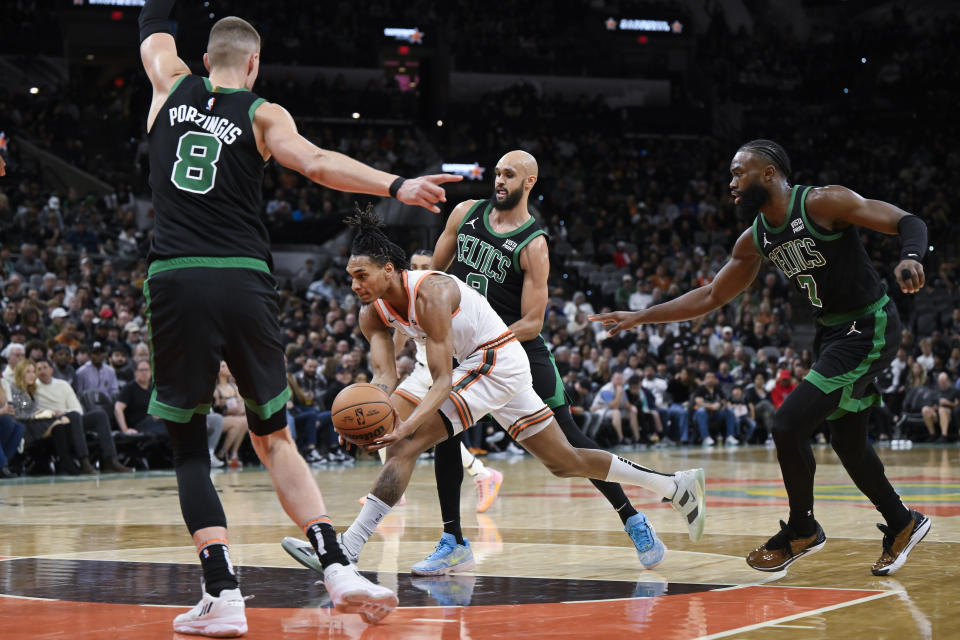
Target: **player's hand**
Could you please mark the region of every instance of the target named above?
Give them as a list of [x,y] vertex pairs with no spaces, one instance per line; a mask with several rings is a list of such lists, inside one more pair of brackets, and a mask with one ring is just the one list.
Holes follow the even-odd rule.
[[588,316],[588,320],[592,322],[599,322],[605,327],[609,327],[608,332],[608,336],[613,336],[622,331],[633,328],[642,324],[641,312],[617,311],[608,313],[592,314]]
[[5,162],[4,158],[0,154],[0,177],[2,177],[6,175]]
[[392,431],[366,447],[368,451],[372,452],[377,451],[405,438],[411,437],[417,430],[420,426],[404,421],[400,421],[399,416],[394,409],[394,415],[395,425]]
[[446,201],[445,189],[439,185],[449,182],[460,182],[464,176],[443,173],[423,176],[407,180],[400,186],[396,199],[410,205],[420,206],[438,214],[440,210],[436,203]]
[[925,285],[925,277],[922,264],[915,260],[909,259],[905,259],[900,262],[895,269],[895,276],[898,284],[904,293],[916,293]]

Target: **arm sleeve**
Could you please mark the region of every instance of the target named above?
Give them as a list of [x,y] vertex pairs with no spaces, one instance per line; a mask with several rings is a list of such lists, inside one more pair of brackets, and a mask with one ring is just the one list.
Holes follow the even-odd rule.
[[157,33],[172,33],[169,17],[175,0],[146,0],[138,18],[140,30],[140,41],[141,43],[152,34]]

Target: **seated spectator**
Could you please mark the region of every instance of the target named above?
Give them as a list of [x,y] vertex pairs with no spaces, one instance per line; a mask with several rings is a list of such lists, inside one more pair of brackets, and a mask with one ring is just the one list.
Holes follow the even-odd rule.
[[134,378],[134,371],[129,359],[125,346],[119,344],[115,344],[110,351],[109,364],[113,369],[117,378],[118,386],[131,382]]
[[248,432],[248,426],[245,407],[244,403],[235,384],[231,379],[231,374],[226,362],[222,360],[214,393],[213,410],[224,417],[223,430],[223,440],[220,450],[215,454],[234,468],[241,466],[239,458],[239,449]]
[[82,432],[91,431],[96,432],[99,446],[100,470],[104,472],[132,472],[132,469],[119,462],[110,426],[110,418],[100,409],[95,407],[85,412],[72,387],[64,381],[53,377],[53,363],[46,358],[36,361],[36,402],[39,409],[52,411],[55,416],[65,416],[71,421],[71,430],[75,431],[78,427]]
[[690,369],[684,367],[679,369],[667,383],[667,394],[670,398],[668,412],[672,420],[674,430],[670,432],[674,441],[683,444],[688,442],[689,411],[692,392],[695,385],[694,377]]
[[639,417],[653,426],[653,432],[646,435],[647,443],[655,443],[661,441],[664,436],[663,428],[659,413],[656,409],[653,394],[642,387],[641,382],[641,376],[634,374],[627,379],[628,393],[632,404],[636,407]]
[[738,438],[744,442],[749,443],[756,429],[755,410],[755,406],[747,401],[742,386],[735,386],[731,391],[731,395],[729,399],[729,407],[732,411],[737,421],[737,430]]
[[772,431],[773,417],[776,409],[771,401],[766,386],[766,379],[762,373],[758,373],[753,379],[753,383],[747,386],[744,395],[746,403],[753,407],[753,417],[757,426],[766,434],[765,441],[772,444]]
[[776,383],[770,393],[770,398],[773,405],[778,410],[785,399],[799,384],[794,380],[790,371],[786,369],[781,369],[778,375]]
[[587,437],[594,439],[602,424],[604,414],[592,411],[588,408],[592,405],[593,395],[590,389],[590,380],[585,377],[574,378],[572,384],[565,385],[572,417]]
[[24,345],[20,343],[9,343],[0,354],[6,361],[6,366],[3,370],[0,382],[7,398],[11,398],[11,387],[14,372],[18,364],[26,359],[26,351]]
[[23,439],[24,431],[24,425],[14,419],[15,410],[12,403],[7,401],[7,396],[0,386],[0,479],[7,479],[17,477],[15,473],[10,470],[8,466],[9,459],[16,453]]
[[702,443],[706,446],[714,446],[715,440],[710,436],[711,428],[720,425],[724,426],[726,435],[725,444],[729,446],[737,446],[739,442],[735,435],[736,427],[736,419],[734,413],[728,406],[720,391],[718,379],[714,372],[708,371],[704,376],[703,384],[694,391],[694,413],[693,418],[698,427]]
[[941,372],[937,377],[937,384],[936,393],[931,395],[931,399],[936,400],[935,404],[923,406],[921,412],[929,434],[933,439],[935,432],[935,426],[939,425],[940,434],[931,441],[938,443],[947,443],[957,439],[948,432],[957,408],[960,403],[960,389],[955,388],[946,372]]
[[150,365],[146,360],[137,363],[134,373],[134,380],[125,384],[119,391],[114,406],[114,415],[122,433],[127,434],[147,433],[166,434],[166,428],[161,420],[148,414],[149,401],[153,390]]
[[112,367],[104,362],[106,352],[103,343],[97,341],[92,344],[89,352],[90,360],[78,368],[76,375],[77,379],[76,389],[79,396],[94,390],[103,393],[112,403],[119,390],[118,380]]
[[[630,403],[626,390],[622,373],[617,372],[612,375],[609,382],[602,386],[595,396],[591,410],[602,414],[604,422],[609,419],[617,437],[617,444],[627,444],[639,442],[640,438],[639,430],[638,411],[636,407]],[[632,439],[624,439],[622,424],[624,413],[627,416],[632,434]]]
[[64,381],[74,387],[76,382],[76,371],[72,363],[73,360],[70,348],[64,344],[56,343],[51,351],[51,357],[54,367],[54,377]]
[[11,393],[8,399],[13,405],[15,418],[25,426],[24,434],[26,451],[36,443],[47,438],[51,438],[58,462],[57,467],[59,472],[77,475],[82,473],[95,474],[97,469],[90,463],[88,450],[81,425],[70,421],[66,416],[54,416],[52,411],[38,409],[36,394],[36,364],[29,360],[22,360],[15,368],[10,387]]

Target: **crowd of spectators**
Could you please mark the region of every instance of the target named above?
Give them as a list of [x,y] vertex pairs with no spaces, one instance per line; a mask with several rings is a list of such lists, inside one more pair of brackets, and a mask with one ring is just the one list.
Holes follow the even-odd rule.
[[[596,309],[642,309],[712,280],[747,221],[740,218],[727,196],[728,164],[738,142],[715,137],[652,136],[624,110],[611,109],[599,96],[564,99],[523,84],[489,94],[474,105],[454,105],[464,116],[432,141],[448,158],[466,152],[492,162],[507,148],[525,148],[538,158],[541,174],[531,202],[551,238],[550,298],[542,333],[553,352],[575,415],[585,430],[605,446],[670,445],[727,446],[768,441],[771,415],[811,367],[809,313],[777,270],[765,266],[753,287],[723,308],[696,321],[649,327],[611,339],[586,317]],[[144,466],[131,443],[164,429],[146,410],[151,386],[143,288],[149,229],[140,230],[134,196],[146,196],[143,144],[127,142],[125,130],[115,132],[119,145],[132,145],[125,173],[100,172],[119,188],[108,198],[49,190],[12,140],[4,153],[11,173],[0,185],[0,340],[4,398],[0,430],[0,474],[11,475],[48,455],[65,474]],[[729,74],[724,98],[743,101],[746,122],[764,122],[763,133],[783,142],[792,157],[796,184],[840,183],[907,209],[926,220],[935,249],[926,259],[927,287],[913,298],[899,294],[890,271],[899,253],[898,239],[864,231],[864,243],[899,307],[905,326],[900,355],[880,381],[886,405],[872,411],[874,438],[948,441],[956,438],[960,368],[960,275],[955,259],[958,236],[948,220],[959,191],[950,178],[960,159],[936,128],[955,126],[936,117],[916,122],[913,136],[863,126],[888,112],[888,105],[830,110],[829,127],[813,132],[790,111],[781,121],[766,120],[767,94],[747,91],[762,81],[761,68],[740,65],[752,52],[735,47],[728,58],[749,74]],[[328,411],[333,398],[345,385],[370,378],[366,344],[357,325],[357,302],[348,289],[342,253],[323,264],[308,263],[280,283],[280,316],[293,394],[288,417],[304,456],[316,465],[343,464],[349,457],[338,447]],[[264,215],[275,241],[327,237],[358,198],[321,189],[271,162],[264,185]],[[416,174],[424,165],[425,139],[413,126],[307,121],[301,129],[321,145],[401,174]],[[71,156],[59,131],[74,131],[80,149],[90,149],[83,113],[68,94],[32,112],[21,95],[0,97],[19,109],[17,129],[96,173],[99,156]],[[227,370],[222,370],[208,423],[212,465],[238,465],[253,461],[242,407]],[[267,81],[266,89],[301,98],[303,109],[321,109],[339,99],[336,81],[323,98]],[[137,95],[117,86],[98,97],[123,120]],[[467,435],[473,450],[505,449],[509,443],[484,425]],[[913,60],[939,74],[928,47],[891,53],[903,68]],[[781,69],[805,43],[788,43],[781,52],[770,48],[769,68]],[[929,36],[945,46],[957,23],[946,21]],[[47,379],[61,380],[56,403],[43,404]],[[409,344],[398,356],[398,369],[409,374],[413,355]],[[45,473],[50,466],[41,462],[25,469]],[[776,91],[800,93],[798,87],[777,85]],[[379,93],[393,91],[372,85],[370,101]]]

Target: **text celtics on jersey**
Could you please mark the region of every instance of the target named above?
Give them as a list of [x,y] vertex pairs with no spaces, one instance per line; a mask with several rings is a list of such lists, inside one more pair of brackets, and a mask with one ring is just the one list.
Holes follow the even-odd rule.
[[[503,254],[500,250],[481,239],[475,236],[461,233],[457,235],[458,253],[457,260],[479,273],[484,275],[500,284],[504,282],[508,271],[512,264],[512,256]],[[511,250],[517,247],[514,242]]]

